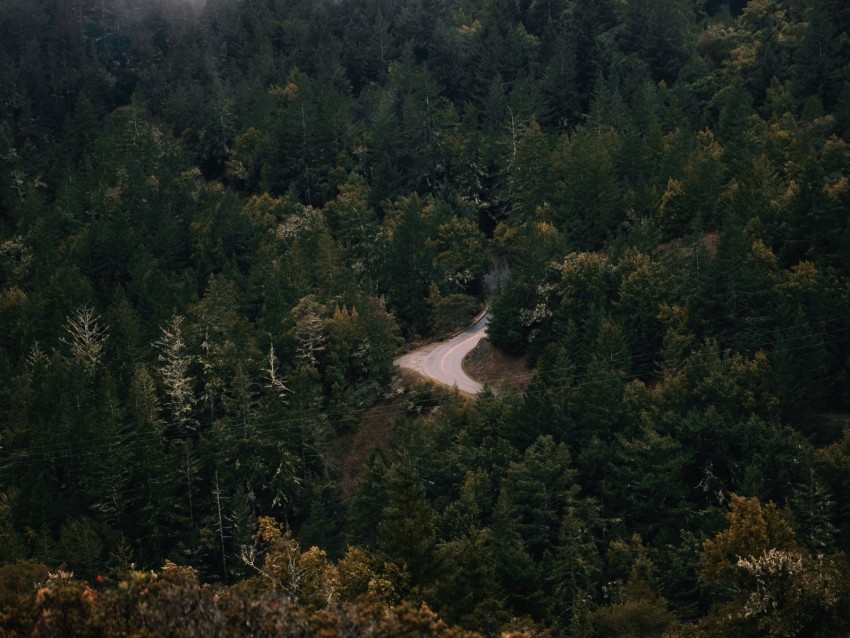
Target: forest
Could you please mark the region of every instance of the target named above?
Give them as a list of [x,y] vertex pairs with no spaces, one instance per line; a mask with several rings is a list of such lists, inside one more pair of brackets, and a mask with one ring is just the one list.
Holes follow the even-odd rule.
[[[0,636],[270,636],[801,637],[850,635],[850,101],[850,3],[833,0],[0,0]],[[396,356],[462,328],[485,302],[493,254],[508,261],[511,276],[491,301],[490,345],[532,371],[530,384],[508,383],[471,398],[398,372]]]

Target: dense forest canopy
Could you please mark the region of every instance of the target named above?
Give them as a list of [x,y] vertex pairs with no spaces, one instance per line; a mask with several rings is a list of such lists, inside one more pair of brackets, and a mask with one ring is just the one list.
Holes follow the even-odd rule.
[[[0,633],[11,635],[265,634],[497,636],[844,636],[850,626],[850,12],[844,0],[173,0],[1,0],[0,17]],[[409,344],[449,334],[480,309],[493,253],[506,257],[512,274],[491,303],[490,343],[534,369],[529,386],[486,390],[473,400],[398,376],[392,359]]]

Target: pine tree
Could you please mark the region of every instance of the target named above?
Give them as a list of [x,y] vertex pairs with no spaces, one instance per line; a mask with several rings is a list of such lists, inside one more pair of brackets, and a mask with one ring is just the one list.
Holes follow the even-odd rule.
[[622,592],[622,600],[616,604],[602,608],[591,614],[589,620],[594,629],[594,636],[609,637],[649,638],[653,636],[664,635],[665,631],[673,624],[673,616],[668,610],[666,601],[659,592],[657,569],[650,559],[644,554],[637,557]]
[[834,548],[836,535],[838,530],[833,521],[836,513],[836,506],[829,489],[812,466],[804,470],[800,482],[794,486],[791,503],[797,525],[798,535],[810,550],[817,553],[828,552]]
[[183,334],[183,316],[173,315],[166,325],[162,327],[160,339],[154,344],[159,352],[158,357],[160,378],[166,394],[166,406],[169,411],[170,422],[180,436],[187,436],[197,428],[197,422],[194,413],[195,396],[194,391],[194,378],[189,375],[189,370],[195,358],[187,351],[187,346]]
[[537,217],[536,213],[539,208],[551,202],[553,194],[551,191],[552,183],[550,176],[552,165],[550,157],[551,143],[548,136],[540,127],[536,120],[532,119],[521,134],[516,136],[514,150],[509,159],[507,168],[513,221],[517,224],[535,221]]
[[294,334],[296,345],[296,363],[301,366],[306,366],[317,370],[319,362],[319,357],[325,349],[326,336],[324,330],[325,321],[323,317],[325,310],[324,306],[312,295],[301,299],[291,312],[294,323]]
[[553,563],[548,577],[556,600],[555,613],[564,619],[564,625],[568,625],[580,612],[584,605],[591,600],[594,587],[602,570],[602,560],[599,553],[598,542],[593,533],[594,518],[600,515],[598,504],[592,500],[579,501],[572,497],[566,506],[559,533],[557,545],[553,553]]
[[404,458],[392,463],[386,473],[386,504],[377,525],[378,548],[388,559],[399,565],[406,565],[416,582],[424,582],[433,571],[434,527],[435,515],[431,506],[426,497],[420,473],[412,459]]
[[71,348],[72,356],[81,362],[87,372],[92,375],[102,358],[105,343],[109,334],[108,327],[101,323],[101,317],[95,313],[92,308],[84,306],[77,309],[74,314],[66,319],[65,329],[68,336],[62,339]]
[[570,468],[571,458],[568,449],[562,444],[556,444],[551,436],[540,436],[524,453],[522,461],[510,464],[503,485],[504,493],[513,510],[514,516],[514,528],[523,542],[532,559],[539,561],[547,551],[551,554],[556,542],[564,507],[576,488],[572,483],[575,471]]

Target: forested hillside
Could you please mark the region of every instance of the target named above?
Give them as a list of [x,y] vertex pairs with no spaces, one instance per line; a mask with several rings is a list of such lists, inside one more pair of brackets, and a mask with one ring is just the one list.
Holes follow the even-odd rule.
[[[2,0],[0,21],[0,635],[495,636],[846,636],[850,630],[850,3],[841,0],[210,0]],[[535,370],[531,384],[471,398],[398,378],[392,360],[406,348],[461,327],[482,306],[492,253],[506,257],[511,277],[492,302],[491,344]],[[372,454],[342,481],[355,438]],[[377,419],[390,423],[390,437],[369,429]]]

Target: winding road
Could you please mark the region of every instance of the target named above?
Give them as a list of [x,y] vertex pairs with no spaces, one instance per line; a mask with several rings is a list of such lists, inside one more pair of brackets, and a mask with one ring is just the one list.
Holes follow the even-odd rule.
[[395,360],[397,366],[414,371],[443,385],[457,388],[460,392],[474,396],[482,389],[482,385],[467,375],[462,366],[462,362],[466,354],[472,350],[485,335],[485,328],[490,319],[490,314],[488,309],[474,324],[448,341],[429,345],[407,354]]
[[[482,389],[482,385],[467,375],[462,366],[463,359],[486,335],[486,327],[490,320],[489,302],[484,311],[471,326],[446,341],[432,344],[409,353],[395,360],[395,365],[415,372],[443,385],[456,388],[459,392],[470,395],[475,395]],[[508,269],[504,259],[494,257],[495,268],[484,278],[492,294],[504,282],[508,274]]]

